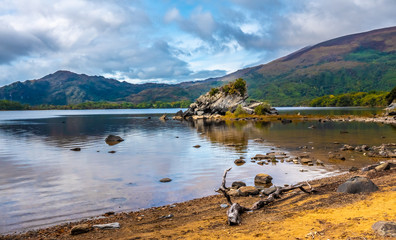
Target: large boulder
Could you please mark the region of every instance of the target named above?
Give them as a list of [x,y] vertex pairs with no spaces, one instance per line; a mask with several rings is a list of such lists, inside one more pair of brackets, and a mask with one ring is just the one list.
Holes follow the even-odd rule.
[[374,192],[379,190],[378,186],[374,184],[371,180],[365,177],[357,176],[356,176],[349,179],[338,187],[337,192],[349,193],[356,194],[354,193],[369,192]]

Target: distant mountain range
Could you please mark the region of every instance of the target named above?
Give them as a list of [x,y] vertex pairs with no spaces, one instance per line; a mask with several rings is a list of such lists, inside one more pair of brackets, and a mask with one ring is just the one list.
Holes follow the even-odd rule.
[[199,96],[212,88],[241,77],[247,81],[249,98],[260,100],[266,100],[275,106],[290,106],[303,104],[314,98],[324,95],[363,91],[389,91],[396,86],[396,26],[342,37],[323,42],[316,45],[307,47],[266,64],[240,70],[223,77],[207,79],[202,81],[188,82],[173,85],[148,83],[149,84],[132,84],[98,76],[88,76],[84,74],[78,74],[67,71],[58,71],[39,79],[13,83],[0,88],[0,99],[12,100],[32,105],[47,104],[59,105],[74,104],[89,101],[126,101],[135,103],[157,101],[165,101],[194,100]]

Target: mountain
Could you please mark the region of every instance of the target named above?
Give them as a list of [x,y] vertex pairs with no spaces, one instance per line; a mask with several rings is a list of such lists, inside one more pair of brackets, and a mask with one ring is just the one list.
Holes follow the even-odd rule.
[[101,76],[90,76],[83,74],[78,74],[68,71],[58,71],[36,80],[29,80],[22,82],[16,82],[0,88],[0,99],[16,101],[22,103],[33,105],[47,104],[56,105],[60,105],[75,104],[88,101],[126,101],[135,103],[157,101],[175,101],[195,99],[209,88],[216,85],[216,81],[213,79],[204,80],[205,84],[201,81],[184,83],[175,85],[149,83],[143,84],[131,84],[126,82],[122,82],[112,79],[108,79]]
[[73,104],[88,101],[129,101],[135,103],[154,101],[171,101],[188,100],[193,101],[211,88],[219,86],[241,77],[247,81],[249,98],[260,100],[266,100],[275,106],[292,106],[306,103],[313,99],[324,95],[345,93],[350,92],[389,91],[396,86],[396,27],[390,27],[341,37],[307,47],[266,64],[239,70],[223,77],[207,79],[202,81],[188,82],[173,85],[163,84],[132,84],[98,76],[90,76],[64,71],[59,71],[39,79],[13,83],[0,88],[0,99],[12,100],[33,105],[44,104],[52,104],[56,105]]
[[37,80],[29,80],[22,82],[16,82],[0,88],[0,98],[3,99],[16,101],[33,105],[46,104],[60,105],[73,104],[88,101],[114,101],[118,99],[122,99],[131,94],[150,88],[164,85],[150,84],[131,84],[98,76],[88,76],[84,74],[78,74],[67,71],[58,71]]
[[319,96],[345,93],[349,92],[389,91],[396,86],[396,26],[342,37],[323,42],[313,46],[307,47],[269,63],[242,70],[221,79],[223,81],[228,81],[236,77],[241,77],[247,80],[250,98],[269,100],[274,106],[301,104]]

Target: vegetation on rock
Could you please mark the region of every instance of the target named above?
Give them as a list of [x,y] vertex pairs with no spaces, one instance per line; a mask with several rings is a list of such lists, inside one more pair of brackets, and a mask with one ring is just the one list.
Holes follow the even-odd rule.
[[239,104],[234,112],[234,115],[237,117],[239,117],[243,115],[245,115],[248,113],[243,109],[242,105]]
[[271,105],[269,103],[265,102],[262,103],[256,107],[254,109],[254,113],[257,115],[264,115],[268,114],[271,110]]
[[234,81],[227,84],[221,87],[220,88],[221,91],[227,95],[231,95],[237,93],[238,93],[242,96],[245,96],[246,92],[247,92],[246,81],[241,78],[239,78]]

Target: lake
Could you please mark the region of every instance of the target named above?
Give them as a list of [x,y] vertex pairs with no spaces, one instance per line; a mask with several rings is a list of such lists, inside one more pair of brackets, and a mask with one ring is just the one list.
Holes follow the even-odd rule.
[[[396,142],[396,127],[382,124],[351,122],[332,122],[320,123],[316,121],[294,122],[290,124],[283,124],[279,122],[183,122],[172,120],[160,122],[159,117],[164,113],[174,113],[180,109],[131,109],[123,110],[0,111],[0,211],[2,215],[0,222],[0,234],[27,230],[99,215],[109,211],[129,211],[179,202],[210,195],[219,187],[225,169],[232,167],[227,177],[227,186],[237,180],[245,181],[249,185],[254,185],[254,176],[258,173],[266,173],[272,175],[274,185],[292,184],[302,181],[336,174],[346,170],[352,166],[362,167],[375,161],[356,152],[348,153],[346,161],[328,162],[327,153],[338,149],[342,146],[333,142],[345,143],[353,145],[366,144],[370,146]],[[305,152],[309,153],[312,158],[324,160],[325,166],[304,166],[286,162],[281,162],[261,166],[256,163],[250,162],[250,158],[259,153],[264,154],[271,151],[284,152],[293,157]],[[294,113],[346,114],[352,112],[363,115],[377,113],[377,109],[339,108],[279,108],[281,113]],[[126,141],[110,146],[103,140],[110,134],[119,135]],[[236,166],[233,160],[243,157],[247,160],[244,165]],[[173,180],[168,183],[158,182],[163,177],[168,177]],[[78,146],[82,151],[70,151]],[[263,139],[262,143],[254,140],[259,138]],[[313,124],[316,128],[309,128]]]

